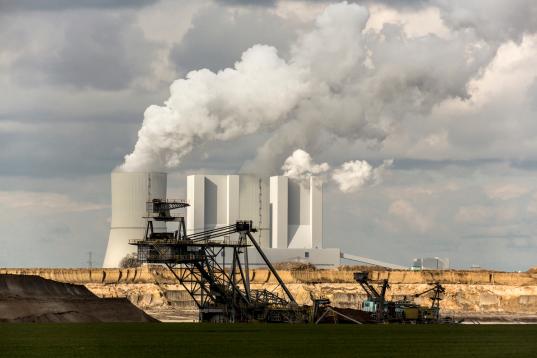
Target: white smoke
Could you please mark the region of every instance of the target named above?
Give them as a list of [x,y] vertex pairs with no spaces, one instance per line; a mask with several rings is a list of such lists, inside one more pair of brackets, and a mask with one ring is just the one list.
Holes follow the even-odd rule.
[[178,165],[183,157],[191,151],[195,143],[210,140],[228,140],[243,135],[255,132],[264,126],[269,126],[281,121],[307,89],[307,85],[302,79],[301,71],[278,57],[276,49],[272,47],[257,45],[243,53],[241,61],[236,63],[234,69],[227,69],[214,73],[206,69],[190,72],[186,78],[175,81],[170,88],[171,95],[164,106],[150,106],[145,111],[143,124],[138,134],[138,140],[132,153],[126,156],[123,168],[128,171],[145,170],[149,168],[170,168]]
[[366,161],[354,160],[356,161],[349,161],[342,164],[340,168],[335,169],[332,174],[332,178],[338,185],[340,190],[347,193],[359,190],[366,186],[375,185],[380,184],[387,168],[388,168],[393,164],[393,160],[385,160],[383,164],[375,168],[374,168]]
[[472,26],[453,16],[450,9],[443,9],[443,15],[454,28],[448,39],[432,35],[409,39],[400,25],[385,26],[380,33],[364,30],[369,17],[368,9],[359,5],[343,2],[326,8],[316,21],[313,30],[301,36],[292,47],[290,58],[284,61],[273,47],[257,45],[244,52],[240,60],[233,67],[215,73],[206,69],[191,72],[183,79],[176,80],[170,87],[170,96],[163,106],[152,105],[144,112],[144,120],[133,152],[126,156],[122,169],[130,171],[176,167],[196,145],[215,140],[228,140],[260,131],[271,134],[267,142],[259,148],[256,158],[243,166],[243,170],[253,172],[274,172],[292,148],[324,148],[338,138],[352,142],[359,140],[381,142],[395,129],[394,123],[409,117],[416,118],[427,114],[436,105],[449,98],[468,96],[468,84],[493,57],[499,44],[493,41],[487,42],[478,31],[469,31],[467,27]]
[[296,180],[304,181],[313,175],[321,176],[324,181],[327,178],[323,177],[331,172],[331,177],[338,185],[339,189],[343,192],[348,193],[357,191],[367,186],[373,186],[381,183],[387,169],[392,166],[394,160],[385,160],[382,164],[375,168],[364,160],[357,160],[345,162],[338,168],[331,170],[329,163],[316,164],[309,153],[301,149],[296,149],[285,161],[282,167],[283,175]]
[[322,174],[328,171],[330,167],[327,163],[317,164],[314,163],[309,153],[301,149],[296,149],[285,161],[281,169],[285,172],[283,175],[295,179],[300,180],[304,180],[308,178],[313,175],[317,175]]

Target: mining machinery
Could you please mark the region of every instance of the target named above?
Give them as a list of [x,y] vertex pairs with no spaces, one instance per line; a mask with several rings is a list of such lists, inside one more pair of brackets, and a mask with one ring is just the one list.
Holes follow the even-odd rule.
[[403,300],[393,301],[387,301],[385,297],[387,289],[390,287],[387,279],[380,281],[380,290],[376,289],[371,282],[368,272],[355,272],[354,277],[367,294],[368,298],[362,302],[362,311],[369,313],[370,317],[369,322],[374,323],[382,323],[386,322],[397,323],[453,323],[451,318],[441,319],[440,314],[440,302],[445,291],[444,287],[440,283],[435,282],[432,287],[413,296],[416,298],[427,294],[434,293],[430,298],[432,302],[430,307],[419,305],[405,297]]
[[445,289],[439,282],[435,282],[432,287],[420,293],[414,295],[415,298],[431,293],[432,291],[433,295],[430,297],[431,301],[430,311],[423,309],[421,313],[421,319],[424,321],[440,321],[440,302],[443,298],[443,294],[445,293]]
[[368,272],[356,272],[354,275],[354,279],[359,283],[363,290],[367,293],[368,297],[367,300],[363,301],[362,308],[363,311],[371,313],[371,317],[372,321],[380,322],[385,320],[386,316],[386,303],[385,296],[386,292],[389,287],[388,279],[383,280],[381,284],[380,291],[373,286],[370,281]]
[[[291,323],[306,322],[310,320],[310,308],[306,306],[299,306],[291,293],[252,235],[255,230],[251,221],[237,221],[235,224],[186,235],[184,217],[172,215],[169,211],[189,206],[185,201],[155,199],[147,203],[147,228],[143,240],[134,240],[129,243],[137,246],[137,254],[139,262],[165,265],[193,299],[199,310],[199,318],[201,322],[286,322]],[[272,291],[251,289],[247,248],[252,246],[256,249],[278,284]],[[172,232],[155,232],[153,221],[178,222],[178,229]],[[281,295],[275,293],[278,289]]]
[[446,289],[438,282],[434,282],[432,287],[422,292],[415,294],[414,299],[432,293],[430,306],[425,306],[419,305],[405,297],[404,299],[393,303],[394,308],[393,313],[395,320],[399,321],[425,324],[448,323],[455,323],[451,317],[446,317],[442,318],[440,315],[440,302],[442,299]]

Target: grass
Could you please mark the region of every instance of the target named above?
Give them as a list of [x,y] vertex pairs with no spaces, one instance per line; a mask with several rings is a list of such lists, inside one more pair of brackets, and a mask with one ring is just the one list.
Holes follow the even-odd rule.
[[537,355],[537,325],[357,325],[283,325],[243,324],[231,325],[170,323],[166,324],[0,324],[0,357],[152,357],[156,358],[173,357],[247,357],[251,358],[274,357],[282,358],[291,357],[428,357],[531,357]]

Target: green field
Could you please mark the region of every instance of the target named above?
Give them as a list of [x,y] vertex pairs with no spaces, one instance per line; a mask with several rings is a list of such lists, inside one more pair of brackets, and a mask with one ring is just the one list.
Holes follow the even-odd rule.
[[0,324],[0,357],[7,357],[204,357],[280,357],[434,357],[537,357],[537,325],[447,325],[443,326],[407,325],[272,325],[254,324],[246,325],[186,324]]

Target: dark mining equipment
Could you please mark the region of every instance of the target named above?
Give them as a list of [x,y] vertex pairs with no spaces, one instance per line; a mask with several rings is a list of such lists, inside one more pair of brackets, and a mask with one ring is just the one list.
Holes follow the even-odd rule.
[[[187,235],[183,216],[173,216],[169,211],[189,206],[183,201],[155,199],[147,203],[148,219],[145,237],[141,240],[134,240],[129,243],[137,246],[139,262],[165,265],[193,299],[199,310],[199,322],[266,322],[303,323],[311,321],[311,307],[298,305],[283,281],[251,234],[257,230],[252,227],[252,221],[237,221],[235,224]],[[278,283],[274,290],[255,290],[250,287],[249,274],[248,252],[247,248],[253,245]],[[162,221],[168,223],[177,223],[177,230],[170,232],[155,232],[153,221]],[[282,296],[273,292],[281,288]]]
[[361,310],[369,315],[368,323],[411,323],[424,324],[447,323],[454,323],[452,318],[446,317],[442,318],[440,315],[440,302],[445,291],[444,287],[440,283],[435,282],[432,287],[420,293],[414,295],[415,298],[432,293],[430,306],[422,306],[406,298],[396,301],[387,301],[385,297],[386,292],[389,287],[388,280],[381,280],[379,290],[372,284],[367,272],[355,272],[354,277],[368,295],[367,299],[363,301]]
[[[184,217],[172,215],[171,211],[189,206],[185,201],[155,199],[147,203],[147,225],[144,238],[140,240],[131,240],[130,244],[137,246],[137,259],[142,263],[164,265],[191,296],[199,310],[199,322],[223,322],[310,323],[451,323],[440,317],[439,303],[445,290],[438,282],[433,287],[414,296],[432,294],[430,307],[421,306],[405,298],[399,301],[386,301],[385,296],[390,284],[384,279],[379,288],[372,284],[367,272],[356,272],[353,276],[369,296],[362,304],[361,309],[345,309],[332,307],[328,299],[311,297],[314,306],[299,305],[261,248],[252,235],[256,230],[250,221],[238,221],[232,225],[216,228],[187,235]],[[273,290],[251,288],[248,249],[253,247],[277,282]],[[168,229],[162,232],[154,230],[164,225],[154,225],[155,222],[165,223]],[[168,231],[172,224],[176,224],[176,230]]]

